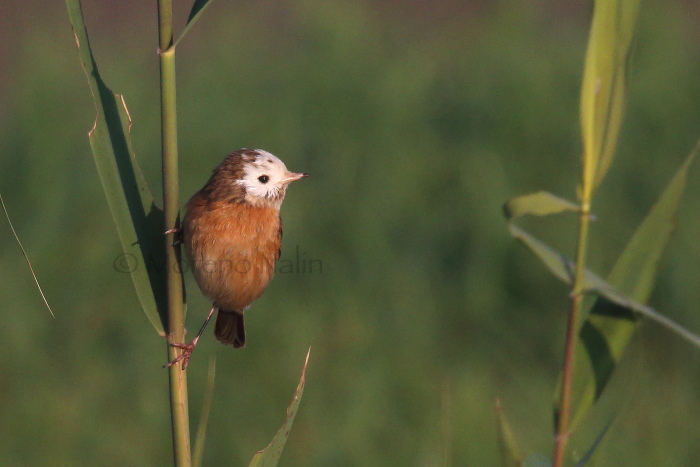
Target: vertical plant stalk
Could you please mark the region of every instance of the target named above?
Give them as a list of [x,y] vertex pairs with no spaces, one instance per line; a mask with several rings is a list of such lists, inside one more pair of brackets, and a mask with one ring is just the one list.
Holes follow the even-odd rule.
[[579,334],[578,330],[579,326],[581,304],[583,296],[583,288],[590,216],[590,202],[592,195],[591,173],[584,167],[582,178],[582,196],[579,217],[579,231],[575,263],[575,270],[573,287],[570,295],[571,303],[567,327],[562,377],[561,394],[560,398],[561,402],[555,437],[554,456],[554,467],[563,467],[564,463],[566,448],[570,434],[569,430],[571,410],[571,397],[573,382],[575,355]]
[[582,298],[591,201],[594,190],[602,181],[612,162],[623,117],[625,97],[625,82],[639,4],[639,0],[607,0],[594,2],[593,16],[586,55],[582,87],[580,112],[583,146],[580,194],[581,208],[574,281],[571,296],[571,308],[568,321],[559,410],[554,451],[554,467],[563,467],[566,448],[571,429],[570,422],[575,354],[579,336],[580,311]]
[[[173,44],[172,11],[172,0],[158,0],[159,51],[160,65],[162,162],[162,170],[165,222],[164,231],[179,228],[179,190],[176,111],[175,54]],[[180,363],[169,367],[170,398],[174,457],[176,467],[189,467],[191,463],[187,384],[186,374]],[[174,234],[165,235],[167,287],[168,297],[168,356],[171,361],[178,356],[181,350],[169,345],[171,343],[184,343],[184,314],[182,277],[180,263],[179,246],[174,245]]]

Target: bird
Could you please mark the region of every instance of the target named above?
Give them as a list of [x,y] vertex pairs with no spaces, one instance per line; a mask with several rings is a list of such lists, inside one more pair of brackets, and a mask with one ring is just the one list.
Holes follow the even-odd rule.
[[214,170],[207,183],[187,202],[181,228],[176,232],[184,246],[187,262],[201,292],[213,302],[208,316],[194,340],[188,344],[173,343],[172,346],[182,349],[182,353],[166,366],[182,361],[185,368],[196,345],[214,312],[218,310],[214,334],[218,341],[225,345],[241,348],[247,343],[243,315],[253,302],[261,296],[273,277],[276,263],[281,256],[282,224],[280,209],[290,183],[307,177],[308,173],[291,173],[279,158],[264,150],[244,148],[229,154]]

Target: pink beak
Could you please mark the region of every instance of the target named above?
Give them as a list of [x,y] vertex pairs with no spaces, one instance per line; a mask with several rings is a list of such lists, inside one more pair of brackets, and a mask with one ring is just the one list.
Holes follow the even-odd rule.
[[308,177],[309,173],[296,173],[288,172],[286,178],[282,181],[285,183],[291,183],[291,182],[299,180],[303,178]]

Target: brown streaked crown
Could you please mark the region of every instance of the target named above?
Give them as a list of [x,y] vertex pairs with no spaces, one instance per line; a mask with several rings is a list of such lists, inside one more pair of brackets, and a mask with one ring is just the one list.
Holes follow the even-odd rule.
[[259,153],[254,149],[243,148],[228,155],[214,170],[210,178],[200,192],[203,197],[209,202],[228,200],[232,202],[244,202],[246,193],[245,188],[236,182],[243,178],[245,164],[254,161]]

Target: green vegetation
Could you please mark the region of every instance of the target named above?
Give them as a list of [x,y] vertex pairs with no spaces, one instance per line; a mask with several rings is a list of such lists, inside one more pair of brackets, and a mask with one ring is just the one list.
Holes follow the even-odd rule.
[[[227,152],[239,147],[261,147],[281,157],[291,169],[310,172],[313,178],[289,193],[283,213],[285,232],[282,258],[294,262],[321,260],[321,272],[281,272],[248,315],[249,346],[239,353],[220,347],[207,332],[189,365],[190,416],[196,426],[206,390],[208,356],[217,355],[217,374],[202,465],[246,465],[281,426],[292,388],[298,383],[301,357],[312,347],[304,398],[280,464],[301,466],[400,465],[496,465],[500,458],[494,398],[499,398],[520,452],[552,452],[552,393],[560,373],[568,292],[509,236],[499,208],[507,198],[541,189],[575,201],[579,172],[579,94],[591,5],[561,7],[558,2],[492,2],[485,6],[326,2],[244,3],[214,2],[178,46],[178,113],[181,202],[198,189]],[[0,465],[166,465],[173,461],[163,342],[149,325],[129,277],[116,260],[122,251],[85,135],[95,117],[63,3],[40,7],[6,5],[0,90],[5,97],[0,122],[4,150],[0,163],[0,192],[57,319],[50,318],[6,221],[0,220],[1,308]],[[700,56],[690,4],[642,4],[618,152],[593,203],[587,266],[604,278],[699,136]],[[589,420],[569,441],[569,449],[582,456],[612,415],[618,415],[599,448],[599,465],[691,465],[700,457],[699,351],[664,328],[644,321]],[[133,148],[151,188],[160,181],[160,126],[155,3],[130,1],[83,7],[102,78],[126,100],[132,119]],[[700,330],[698,277],[700,188],[697,165],[690,169],[673,236],[649,304],[691,330]],[[523,222],[523,227],[569,257],[574,257],[575,215]],[[189,337],[197,330],[209,307],[186,271]],[[189,4],[174,12],[178,31],[185,26]]]

